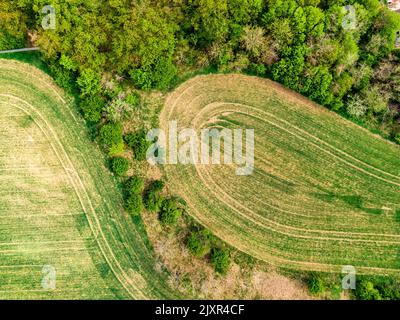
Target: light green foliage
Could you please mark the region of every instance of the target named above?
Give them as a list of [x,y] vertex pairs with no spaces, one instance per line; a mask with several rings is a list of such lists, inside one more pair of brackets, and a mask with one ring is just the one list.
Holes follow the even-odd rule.
[[356,293],[357,298],[361,300],[382,300],[382,298],[380,292],[375,288],[373,283],[369,281],[363,280],[365,281],[360,281],[357,286]]
[[183,212],[183,210],[180,205],[176,198],[168,198],[163,200],[161,206],[159,216],[160,222],[165,226],[171,226],[176,224],[181,216]]
[[141,98],[139,94],[137,93],[131,93],[127,95],[125,99],[125,102],[134,107],[138,107],[139,106],[141,102]]
[[363,117],[366,113],[368,109],[364,102],[360,96],[357,95],[353,97],[352,98],[348,103],[347,106],[347,111],[349,115],[355,118],[359,119]]
[[140,215],[140,214],[144,208],[141,195],[137,194],[131,194],[127,200],[126,199],[125,207],[128,212],[133,215]]
[[27,17],[20,8],[16,8],[16,4],[10,1],[0,1],[0,50],[4,50],[21,48],[25,47],[25,41],[26,27],[27,29],[26,23]]
[[387,101],[383,95],[381,93],[378,87],[374,86],[363,91],[363,100],[369,111],[373,113],[378,114],[386,112],[388,109],[388,105]]
[[81,93],[82,97],[91,96],[95,95],[100,92],[101,88],[100,82],[101,78],[100,78],[99,74],[91,69],[84,69],[78,79],[77,78],[77,83],[81,91]]
[[129,195],[134,194],[140,194],[143,192],[144,186],[144,180],[141,178],[137,176],[132,176],[134,177],[129,178],[127,182],[126,181],[125,189],[126,191]]
[[211,248],[211,243],[212,235],[209,230],[203,229],[199,229],[201,230],[193,230],[188,237],[186,245],[190,252],[195,256],[200,258],[203,257],[210,252]]
[[111,155],[115,155],[122,152],[124,147],[123,138],[122,134],[123,130],[121,123],[108,123],[101,127],[99,134],[99,141],[101,146]]
[[213,266],[216,272],[222,275],[226,275],[228,271],[231,263],[230,256],[228,249],[221,247],[216,247],[218,248],[213,248],[211,251],[211,263]]
[[129,169],[129,163],[128,159],[121,157],[116,157],[111,159],[111,169],[114,174],[119,177],[126,175],[126,174]]

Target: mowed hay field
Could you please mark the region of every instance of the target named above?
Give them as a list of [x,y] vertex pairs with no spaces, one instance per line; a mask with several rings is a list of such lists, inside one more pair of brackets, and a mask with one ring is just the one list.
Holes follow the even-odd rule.
[[[174,298],[165,282],[165,276],[156,270],[151,246],[140,221],[134,221],[123,211],[121,194],[104,165],[102,153],[87,137],[85,125],[48,76],[31,66],[14,61],[0,60],[0,299],[121,299]],[[56,286],[54,290],[42,286],[42,281],[47,281],[44,266],[52,266],[56,271]]]
[[168,121],[177,120],[179,129],[194,128],[198,133],[203,128],[255,129],[255,170],[251,176],[235,176],[235,165],[165,165],[164,169],[172,192],[179,194],[187,201],[190,214],[227,243],[257,258],[288,268],[334,272],[341,272],[342,266],[353,265],[360,274],[397,274],[400,270],[400,147],[378,137],[322,107],[268,80],[240,75],[212,75],[197,77],[185,83],[169,96],[160,118],[161,127],[168,130]]

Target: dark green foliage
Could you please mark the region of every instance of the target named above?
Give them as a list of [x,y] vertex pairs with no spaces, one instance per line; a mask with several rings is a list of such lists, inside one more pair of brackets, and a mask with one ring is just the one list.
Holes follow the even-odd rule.
[[97,123],[101,120],[102,112],[103,108],[104,110],[105,104],[104,99],[100,96],[98,95],[94,95],[96,96],[90,96],[85,98],[81,100],[80,105],[80,107],[83,113],[85,119],[89,122]]
[[124,138],[127,144],[132,150],[134,155],[134,159],[139,161],[143,161],[146,160],[146,155],[147,151],[151,144],[146,138],[146,133],[144,130],[140,130],[135,132],[127,134]]
[[159,216],[160,222],[165,226],[171,226],[176,224],[178,220],[181,216],[183,212],[183,209],[175,198],[167,198],[162,201]]
[[197,229],[192,231],[189,236],[186,243],[187,247],[191,253],[195,256],[200,258],[203,257],[210,252],[211,246],[212,235],[209,231],[205,229],[201,229],[199,230]]
[[394,278],[380,276],[382,277],[362,277],[357,283],[355,294],[356,298],[360,300],[400,300],[400,284],[399,280]]
[[126,182],[124,186],[125,196],[125,207],[128,212],[136,216],[138,216],[144,208],[142,196],[144,185],[144,180],[139,177],[136,176],[129,178]]
[[111,169],[114,174],[119,177],[126,175],[126,174],[129,169],[129,163],[128,159],[121,157],[116,157],[111,159]]
[[[287,87],[297,91],[330,108],[346,112],[348,103],[364,93],[366,88],[378,84],[377,91],[381,96],[379,113],[370,104],[363,120],[375,128],[386,128],[388,136],[394,137],[398,132],[396,126],[400,117],[400,96],[396,91],[398,80],[396,68],[389,68],[395,72],[380,72],[379,68],[385,59],[395,59],[394,65],[398,64],[400,50],[395,50],[396,33],[400,30],[400,15],[391,11],[378,0],[340,1],[254,0],[174,0],[173,2],[144,0],[139,2],[111,1],[100,4],[92,1],[79,3],[79,14],[75,14],[77,4],[55,5],[63,27],[50,32],[41,32],[41,20],[40,7],[44,2],[19,1],[15,11],[15,1],[3,0],[0,6],[0,49],[14,48],[26,45],[27,25],[40,36],[37,42],[58,84],[70,91],[76,83],[84,100],[81,107],[88,121],[96,123],[100,121],[102,105],[97,95],[116,99],[123,84],[114,83],[114,88],[107,87],[108,81],[103,81],[105,75],[116,75],[120,78],[130,78],[124,82],[142,89],[168,90],[177,80],[176,75],[186,72],[187,68],[216,68],[220,71],[245,71],[260,76],[270,76]],[[342,27],[346,14],[342,6],[351,3],[355,9],[358,23],[350,30]],[[128,96],[124,102],[137,107],[141,102],[134,96]],[[138,158],[143,159],[144,143],[138,147]],[[246,45],[242,44],[245,35]]]
[[132,194],[142,194],[144,187],[144,180],[141,178],[137,176],[132,176],[134,177],[129,178],[126,183],[125,185],[125,189],[127,193],[127,194],[131,195]]
[[128,212],[133,215],[140,215],[140,214],[144,207],[143,206],[142,198],[140,194],[131,194],[127,199],[125,203],[125,207]]
[[324,292],[325,288],[324,283],[321,277],[318,275],[314,273],[312,274],[311,274],[309,279],[308,280],[308,287],[311,294],[316,295],[321,294]]
[[164,187],[164,182],[160,180],[156,180],[156,181],[151,182],[145,191],[144,196],[144,204],[147,210],[154,212],[159,212],[161,208],[163,202],[163,198],[161,194]]
[[260,64],[252,63],[249,67],[247,71],[251,74],[253,74],[259,76],[264,76],[266,73],[266,67],[262,64]]
[[62,65],[54,62],[50,66],[50,72],[52,76],[57,84],[68,92],[73,93],[75,89],[76,85],[75,80],[76,82],[76,75],[73,71],[65,69]]
[[216,247],[211,250],[211,257],[210,255],[211,262],[216,272],[222,275],[226,275],[228,271],[230,266],[231,261],[230,256],[228,249],[221,247]]

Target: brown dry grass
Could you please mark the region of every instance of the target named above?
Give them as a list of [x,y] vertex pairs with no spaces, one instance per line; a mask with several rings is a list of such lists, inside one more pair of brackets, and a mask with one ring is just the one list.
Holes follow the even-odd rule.
[[[172,233],[166,230],[160,225],[156,214],[147,212],[143,214],[143,218],[149,238],[153,245],[158,261],[158,265],[159,269],[166,268],[170,273],[169,282],[172,287],[193,298],[210,299],[251,299],[274,300],[294,300],[299,299],[303,300],[312,298],[308,293],[305,284],[300,281],[289,278],[279,274],[270,266],[264,263],[260,262],[250,269],[245,269],[233,262],[227,275],[225,276],[218,276],[207,259],[198,259],[192,256],[184,245],[184,232]],[[184,230],[187,226],[182,221],[177,229]]]

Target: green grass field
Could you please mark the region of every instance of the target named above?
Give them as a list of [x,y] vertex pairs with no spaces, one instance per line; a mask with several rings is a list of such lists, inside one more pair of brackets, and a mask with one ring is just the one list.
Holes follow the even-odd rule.
[[400,272],[400,148],[383,139],[294,93],[268,80],[238,75],[212,75],[197,77],[185,83],[169,96],[160,121],[162,128],[167,129],[169,120],[177,120],[179,128],[194,128],[198,131],[204,127],[255,129],[255,172],[250,176],[236,176],[233,166],[207,165],[165,165],[164,169],[172,192],[179,194],[187,201],[191,215],[229,244],[260,259],[294,269],[340,272],[343,265],[354,265],[359,273],[376,274],[391,274]]
[[[87,138],[86,128],[81,118],[48,76],[31,66],[14,61],[0,60],[0,240],[0,299],[116,299],[137,299],[176,298],[166,284],[166,275],[156,268],[152,249],[140,220],[134,221],[123,210],[121,193],[104,165],[104,157],[96,145]],[[56,288],[52,291],[41,286],[44,275],[42,269],[46,264],[56,269]]]

